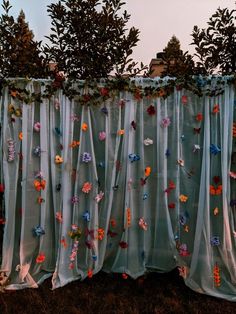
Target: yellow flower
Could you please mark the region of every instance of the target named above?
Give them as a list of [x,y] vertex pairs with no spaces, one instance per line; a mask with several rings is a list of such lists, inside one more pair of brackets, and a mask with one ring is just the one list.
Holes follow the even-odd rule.
[[182,202],[186,202],[188,199],[188,197],[182,194],[179,196],[179,200]]

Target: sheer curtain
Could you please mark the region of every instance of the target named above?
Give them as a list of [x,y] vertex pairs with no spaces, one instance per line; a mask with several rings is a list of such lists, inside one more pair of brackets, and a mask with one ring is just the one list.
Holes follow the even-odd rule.
[[[36,287],[48,277],[52,275],[52,287],[57,288],[77,279],[83,279],[100,271],[124,273],[136,278],[148,271],[168,272],[178,266],[188,286],[197,291],[232,300],[236,297],[235,278],[235,240],[235,192],[235,138],[232,131],[235,114],[234,87],[226,82],[227,76],[222,82],[223,94],[212,97],[206,96],[200,97],[189,91],[177,88],[167,98],[153,97],[140,98],[126,90],[97,106],[82,106],[77,100],[70,100],[59,91],[50,99],[43,99],[42,103],[25,104],[12,97],[5,87],[1,99],[1,141],[2,145],[1,180],[5,187],[4,199],[5,223],[1,269],[9,276],[8,289],[21,289],[27,287]],[[137,86],[155,88],[166,81],[137,78],[132,82]],[[27,83],[26,88],[31,92],[43,92],[46,82],[35,80]],[[214,88],[216,79],[212,78],[208,88]],[[26,83],[19,82],[20,86]]]

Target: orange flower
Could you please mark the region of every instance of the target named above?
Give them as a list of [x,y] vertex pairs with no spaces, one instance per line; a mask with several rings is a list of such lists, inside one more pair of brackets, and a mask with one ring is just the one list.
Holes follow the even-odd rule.
[[87,131],[88,127],[89,126],[85,123],[83,123],[81,128],[82,128],[83,131]]
[[186,202],[188,199],[188,197],[182,194],[179,196],[179,200],[182,202]]
[[203,120],[203,114],[202,113],[198,113],[196,116],[196,120],[199,121],[199,122]]
[[21,142],[23,139],[23,133],[21,132],[20,131],[18,137]]
[[126,226],[129,227],[131,226],[131,210],[132,209],[128,208],[126,210]]
[[222,192],[222,185],[217,185],[219,186],[215,187],[212,185],[210,185],[210,194],[213,195],[220,195]]
[[85,193],[89,193],[92,188],[92,184],[90,182],[86,182],[83,184],[82,191]]
[[104,237],[105,232],[104,229],[100,228],[99,227],[97,231],[98,233],[97,238],[100,240],[102,240]]
[[36,261],[36,263],[40,264],[38,263],[43,263],[45,260],[45,255],[42,253],[41,253],[37,256]]
[[38,180],[34,180],[34,186],[37,191],[40,191],[41,189],[44,190],[46,185],[46,180],[40,180],[42,181]]
[[150,168],[149,166],[145,168],[145,176],[148,177],[151,173],[151,166]]
[[76,140],[72,141],[72,142],[69,146],[69,147],[74,148],[75,148],[80,145],[80,141],[74,141]]
[[118,130],[117,134],[118,132],[118,135],[124,135],[125,131],[124,129],[119,129],[121,130]]
[[64,163],[63,162],[63,158],[61,156],[57,155],[55,157],[55,163],[58,164]]

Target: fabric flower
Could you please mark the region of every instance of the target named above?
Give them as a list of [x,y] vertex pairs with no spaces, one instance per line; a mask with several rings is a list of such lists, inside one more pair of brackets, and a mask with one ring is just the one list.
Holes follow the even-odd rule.
[[137,126],[136,122],[134,121],[131,122],[131,127],[135,130],[136,130]]
[[126,101],[124,99],[120,99],[118,103],[118,104],[122,109],[125,105]]
[[46,186],[46,180],[34,180],[34,186],[37,191],[44,190]]
[[152,105],[151,105],[147,108],[147,112],[150,116],[155,115],[156,111],[154,106]]
[[95,200],[98,204],[103,198],[104,194],[104,192],[100,191],[99,194],[97,194],[96,198],[95,196]]
[[98,228],[97,232],[97,236],[98,240],[102,240],[104,237],[105,233],[104,229],[100,228]]
[[35,227],[34,227],[32,231],[34,236],[38,237],[45,234],[45,233],[44,229],[40,226],[39,225]]
[[82,128],[83,131],[87,131],[88,127],[89,126],[85,123],[83,123],[81,128]]
[[92,188],[92,184],[90,182],[86,182],[83,184],[82,191],[82,192],[86,193],[86,194],[90,192]]
[[146,200],[148,197],[148,193],[144,193],[143,196],[143,200]]
[[177,163],[181,166],[183,167],[184,165],[184,160],[183,159],[179,159],[178,161],[177,159]]
[[71,202],[72,204],[76,204],[79,203],[79,197],[75,195],[75,196],[72,197]]
[[147,231],[147,227],[148,227],[147,223],[144,219],[143,217],[139,219],[139,227],[144,230]]
[[45,255],[42,253],[41,253],[37,256],[36,261],[36,263],[41,264],[39,263],[43,263],[45,260]]
[[221,153],[221,149],[218,145],[212,144],[210,146],[210,152],[215,155],[217,155],[220,151]]
[[104,141],[106,138],[106,132],[105,131],[101,131],[100,133],[99,131],[99,139],[100,141]]
[[188,97],[185,95],[183,95],[181,99],[183,105],[187,105],[188,101]]
[[135,160],[136,161],[140,160],[140,156],[136,154],[132,153],[128,155],[129,159],[131,162],[132,164]]
[[196,116],[196,121],[200,122],[201,121],[203,120],[203,114],[202,113],[198,113]]
[[60,212],[56,212],[56,220],[60,223],[62,223],[63,222],[62,213]]
[[153,144],[153,140],[149,138],[146,138],[144,141],[144,145],[147,146],[148,146]]
[[108,109],[106,107],[102,107],[104,108],[101,108],[101,112],[105,114],[106,115],[108,115]]
[[85,221],[88,222],[90,221],[90,213],[87,211],[86,210],[82,216]]
[[215,187],[212,185],[210,185],[210,194],[213,195],[218,195],[222,194],[222,185],[219,185]]
[[34,125],[34,129],[36,132],[40,132],[41,125],[40,122],[35,122]]
[[214,208],[213,212],[215,216],[217,216],[219,212],[219,210],[217,206],[216,208]]
[[91,161],[92,159],[91,155],[89,154],[91,153],[85,152],[84,152],[81,157],[82,162],[87,163]]
[[162,119],[161,123],[161,127],[163,127],[164,128],[169,126],[171,122],[169,117],[166,117]]
[[42,150],[41,150],[40,146],[35,146],[37,147],[33,148],[33,154],[38,157],[42,156],[41,155]]
[[179,200],[182,202],[186,202],[188,199],[188,197],[182,194],[179,196]]
[[74,141],[76,140],[72,141],[70,145],[69,146],[69,147],[74,148],[75,148],[80,145],[80,141]]
[[218,104],[215,104],[213,107],[212,113],[215,114],[219,113],[220,112],[220,108]]
[[194,153],[200,150],[200,145],[196,144],[194,144],[193,147],[193,151]]
[[40,195],[37,199],[37,203],[40,204],[44,203],[45,202],[45,198],[44,200]]
[[229,174],[231,178],[236,179],[236,172],[230,171]]
[[151,166],[150,168],[149,166],[145,168],[145,175],[146,177],[150,176],[151,172]]
[[117,134],[120,135],[124,135],[125,134],[125,130],[123,129],[119,129],[121,130],[118,130]]
[[195,128],[193,129],[195,134],[200,134],[201,128]]
[[23,133],[21,132],[20,131],[18,137],[21,142],[23,139]]
[[88,278],[92,278],[93,276],[93,270],[91,269],[89,269],[87,273],[88,277]]
[[75,224],[72,224],[71,229],[72,230],[68,232],[68,235],[72,238],[70,239],[74,239],[78,240],[81,236],[82,232],[80,228]]
[[211,245],[214,246],[219,246],[220,244],[220,240],[219,236],[212,236],[210,240]]
[[60,103],[58,98],[55,98],[54,102],[54,106],[56,110],[59,110],[60,108]]
[[55,163],[58,164],[62,164],[63,162],[63,158],[61,156],[57,155],[55,157]]

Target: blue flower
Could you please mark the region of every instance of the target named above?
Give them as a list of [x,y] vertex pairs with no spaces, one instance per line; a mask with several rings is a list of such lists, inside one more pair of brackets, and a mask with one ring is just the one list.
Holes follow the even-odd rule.
[[131,160],[131,163],[135,161],[136,161],[140,160],[140,156],[136,154],[132,153],[130,155],[129,153],[129,157],[128,155],[130,162]]
[[210,146],[210,152],[215,155],[217,155],[220,151],[221,153],[221,149],[218,145],[212,144]]
[[40,226],[39,225],[35,227],[34,227],[32,231],[34,236],[38,237],[45,234],[45,233],[44,229]]

